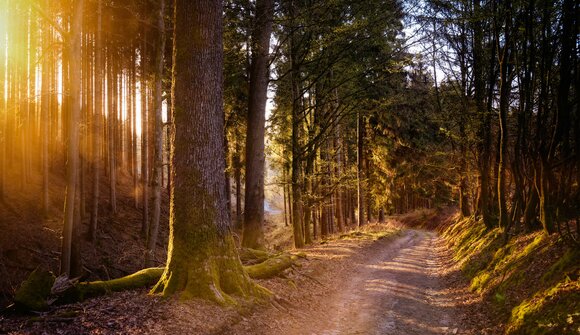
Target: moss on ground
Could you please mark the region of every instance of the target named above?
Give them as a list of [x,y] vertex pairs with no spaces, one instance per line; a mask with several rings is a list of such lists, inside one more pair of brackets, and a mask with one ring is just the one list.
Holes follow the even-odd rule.
[[346,234],[339,235],[339,239],[350,239],[371,240],[380,240],[389,237],[397,235],[398,230],[377,231],[362,231],[356,230],[358,231],[353,231]]
[[483,223],[469,219],[455,218],[454,223],[446,229],[443,235],[454,249],[455,259],[461,265],[462,271],[471,282],[470,288],[492,303],[498,311],[497,315],[506,315],[505,320],[498,320],[505,323],[507,334],[580,334],[580,283],[578,279],[580,272],[580,251],[566,248],[556,236],[547,236],[540,232],[536,232],[513,237],[505,244],[503,232],[499,228],[487,230]]
[[545,290],[536,293],[531,299],[527,299],[514,308],[513,308],[506,332],[508,334],[527,334],[531,335],[546,334],[576,334],[580,333],[580,281],[575,281],[565,280]]
[[16,291],[14,300],[16,306],[20,309],[30,311],[42,311],[48,309],[48,298],[51,294],[51,290],[56,278],[51,272],[36,268],[21,285],[19,289]]

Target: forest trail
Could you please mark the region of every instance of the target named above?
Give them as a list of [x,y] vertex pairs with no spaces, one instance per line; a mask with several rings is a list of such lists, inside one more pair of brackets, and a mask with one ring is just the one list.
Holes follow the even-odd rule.
[[447,296],[444,286],[439,278],[443,264],[441,258],[440,241],[435,233],[416,230],[404,231],[402,237],[387,246],[376,255],[365,262],[353,265],[355,275],[344,285],[345,289],[330,297],[327,303],[328,308],[335,311],[335,316],[323,331],[314,330],[308,333],[329,335],[348,334],[456,334],[458,330],[452,318],[452,310],[448,307],[451,299]]
[[443,241],[435,232],[411,229],[402,231],[397,237],[377,241],[349,255],[349,260],[332,269],[327,269],[331,274],[327,281],[321,277],[321,284],[329,285],[316,297],[305,297],[305,303],[290,308],[288,313],[273,315],[267,328],[250,321],[242,328],[237,327],[226,334],[232,334],[251,329],[259,334],[293,335],[297,334],[336,335],[373,335],[377,334],[402,335],[422,334],[426,335],[445,334],[461,334],[456,318],[459,311],[459,302],[464,296],[446,280],[449,258],[448,250]]

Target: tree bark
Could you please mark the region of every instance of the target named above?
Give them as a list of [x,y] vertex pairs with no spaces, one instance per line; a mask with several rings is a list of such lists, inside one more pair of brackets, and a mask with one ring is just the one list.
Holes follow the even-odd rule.
[[222,1],[192,0],[175,0],[174,12],[173,80],[172,99],[173,127],[171,145],[171,175],[170,232],[167,263],[161,279],[153,290],[166,296],[178,293],[185,299],[198,297],[213,300],[223,304],[233,303],[230,293],[242,296],[264,294],[263,290],[254,284],[243,269],[236,250],[231,230],[230,214],[226,211],[224,138],[223,95]]
[[246,143],[246,172],[245,205],[242,242],[242,246],[256,249],[264,247],[264,182],[265,154],[264,150],[265,132],[265,109],[267,98],[267,91],[269,79],[269,47],[272,30],[273,8],[273,0],[256,0],[256,10],[255,25],[252,35],[252,54],[251,58],[248,106],[248,117]]
[[[292,153],[292,163],[291,180],[292,184],[291,188],[292,192],[292,221],[294,242],[295,248],[300,248],[304,247],[304,241],[302,209],[302,187],[301,183],[302,179],[302,148],[300,144],[302,117],[302,111],[301,104],[302,96],[300,88],[300,66],[298,60],[298,49],[296,32],[292,31],[290,39],[291,84],[292,88],[292,113],[291,117],[292,129],[291,139]],[[290,18],[292,21],[292,26],[296,25],[294,15],[294,3],[290,3]]]
[[141,193],[143,206],[142,209],[142,214],[141,235],[147,237],[149,229],[149,145],[148,122],[148,108],[146,70],[146,57],[147,39],[146,32],[143,37],[142,45],[141,66],[140,90],[141,94]]
[[111,213],[115,214],[117,209],[116,204],[117,164],[116,157],[117,159],[116,131],[117,133],[116,125],[117,121],[116,102],[116,96],[115,83],[117,79],[114,63],[115,63],[113,52],[109,50],[108,54],[109,58],[107,62],[109,74],[108,75],[107,85],[108,95],[108,116],[107,120],[108,124],[108,152],[109,174],[109,206]]
[[100,180],[101,145],[103,108],[103,82],[102,77],[103,61],[102,56],[103,50],[102,45],[102,0],[98,0],[97,9],[97,34],[96,39],[95,62],[96,62],[94,75],[95,79],[95,108],[93,116],[92,156],[93,154],[92,169],[92,188],[91,207],[89,231],[89,236],[92,241],[96,240],[98,224],[98,211],[100,188],[99,184]]
[[81,35],[82,19],[84,0],[76,0],[73,4],[73,11],[69,41],[67,46],[70,62],[70,113],[67,119],[68,137],[67,160],[66,174],[67,186],[65,198],[64,221],[61,255],[60,273],[64,274],[71,275],[72,241],[75,218],[75,202],[79,163],[79,136],[78,121],[80,117],[81,105],[80,107],[81,67]]
[[147,247],[145,258],[145,266],[151,266],[155,255],[155,248],[157,243],[160,220],[161,208],[161,198],[163,159],[163,132],[162,109],[162,84],[164,64],[164,56],[166,39],[164,22],[165,0],[160,0],[157,15],[157,28],[159,36],[158,45],[156,45],[156,61],[155,82],[155,135],[153,181],[153,214],[148,236]]
[[[42,91],[41,110],[41,159],[42,181],[42,206],[43,214],[46,218],[50,207],[49,190],[49,168],[48,153],[49,131],[50,95],[50,64],[52,60],[49,51],[50,45],[52,41],[49,24],[45,23],[42,34],[43,55],[41,93]],[[4,73],[0,71],[0,100],[0,107],[4,96],[4,79]],[[0,63],[4,64],[2,56],[0,58]],[[0,44],[0,50],[4,50],[2,44]],[[4,69],[4,65],[0,65],[0,69]],[[46,0],[45,4],[50,4]]]
[[[506,12],[504,42],[504,47],[497,50],[502,53],[498,56],[500,69],[500,94],[499,109],[500,129],[498,171],[497,190],[498,194],[499,226],[507,229],[510,225],[510,218],[507,210],[506,195],[506,178],[507,144],[508,139],[507,116],[509,105],[509,96],[511,89],[511,75],[510,71],[511,51],[511,30],[511,17],[509,12],[512,8],[505,8]],[[500,38],[496,36],[496,41]]]
[[365,217],[365,194],[366,190],[365,186],[364,163],[364,123],[363,118],[359,111],[357,114],[357,196],[358,216],[358,220],[357,224],[359,228],[365,224],[366,224]]

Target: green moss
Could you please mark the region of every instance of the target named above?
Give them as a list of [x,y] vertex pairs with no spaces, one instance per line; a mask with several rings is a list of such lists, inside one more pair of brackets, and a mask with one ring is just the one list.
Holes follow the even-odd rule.
[[485,271],[483,271],[474,278],[473,279],[471,283],[470,288],[472,291],[477,291],[479,294],[484,289],[486,285],[489,281],[491,277],[490,273]]
[[[553,239],[539,232],[515,237],[506,242],[500,229],[486,230],[482,223],[471,220],[458,220],[443,233],[455,252],[455,259],[459,261],[464,274],[471,280],[471,289],[479,293],[495,307],[498,316],[511,313],[511,317],[506,319],[508,334],[580,334],[580,291],[578,281],[580,270],[580,250],[569,250],[559,259],[553,258],[555,244]],[[540,282],[528,280],[532,271],[546,271]],[[534,273],[534,277],[541,275]]]
[[530,299],[524,301],[513,309],[511,315],[507,328],[507,334],[528,334],[532,335],[541,334],[577,334],[580,329],[580,281],[564,281],[536,294]]
[[259,264],[251,265],[245,267],[245,269],[251,278],[264,279],[271,278],[279,274],[286,269],[292,266],[297,258],[296,256],[292,256],[287,254],[285,254],[269,259]]
[[154,285],[160,278],[165,268],[147,268],[127,276],[107,281],[103,281],[83,282],[76,285],[74,289],[74,295],[76,300],[83,300],[87,298],[102,295],[111,292],[116,292],[150,286]]
[[275,255],[267,251],[259,250],[248,248],[241,248],[239,251],[240,260],[245,264],[252,264],[259,263],[263,262],[268,259],[275,256]]
[[21,285],[19,289],[16,291],[14,300],[17,307],[27,311],[39,311],[46,310],[48,306],[47,298],[50,296],[52,287],[56,278],[51,272],[42,270],[36,268]]
[[575,276],[576,271],[580,270],[580,249],[570,249],[555,263],[551,266],[547,272],[541,277],[544,282],[549,282],[559,275],[563,274]]
[[366,231],[356,230],[339,236],[339,239],[348,239],[371,240],[379,240],[390,237],[398,235],[400,232],[400,230],[391,230],[371,231],[373,230]]

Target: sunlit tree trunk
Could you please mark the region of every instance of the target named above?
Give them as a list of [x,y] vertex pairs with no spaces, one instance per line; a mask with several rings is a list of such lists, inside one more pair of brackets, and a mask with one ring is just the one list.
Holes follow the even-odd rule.
[[165,0],[160,0],[157,16],[158,43],[156,51],[155,88],[154,97],[155,101],[154,108],[155,115],[154,154],[154,164],[152,185],[153,187],[153,210],[147,244],[147,249],[145,261],[146,265],[150,266],[155,257],[155,249],[157,242],[160,222],[161,206],[161,193],[163,173],[163,135],[162,112],[162,99],[163,87],[162,82],[164,71],[164,56],[166,39],[165,32],[164,16],[165,8]]
[[140,66],[141,74],[140,81],[141,103],[141,183],[142,209],[142,216],[141,233],[146,238],[149,230],[149,145],[148,122],[148,114],[152,111],[148,111],[147,86],[147,82],[146,78],[147,74],[146,65],[147,61],[145,57],[147,48],[147,36],[145,32],[142,43],[142,52],[140,60]]
[[133,102],[132,105],[132,120],[131,118],[132,126],[132,150],[133,158],[132,156],[133,166],[133,187],[134,207],[139,208],[139,171],[137,143],[137,89],[136,85],[137,81],[137,71],[136,50],[133,53],[133,63],[131,69],[131,90],[130,90]]
[[[510,224],[510,219],[507,208],[506,195],[506,176],[508,133],[507,117],[509,105],[509,96],[511,89],[511,74],[509,61],[511,61],[511,17],[509,12],[512,8],[505,8],[506,12],[504,40],[503,48],[497,48],[500,53],[498,56],[500,69],[500,94],[499,109],[500,129],[498,170],[497,193],[498,197],[499,223],[500,227],[505,228],[509,228]],[[498,36],[495,40],[499,40]],[[510,6],[506,4],[503,6]]]
[[81,65],[81,31],[84,0],[75,0],[73,3],[73,10],[69,40],[67,46],[70,62],[70,112],[67,118],[68,137],[66,174],[67,186],[65,198],[64,221],[61,256],[61,262],[60,273],[68,275],[73,275],[71,272],[71,249],[75,219],[76,187],[78,177],[79,161],[79,135],[78,122],[80,118],[80,112]]
[[117,165],[116,125],[117,121],[116,98],[116,73],[114,63],[117,61],[112,47],[109,44],[107,64],[106,70],[108,74],[107,81],[107,87],[108,111],[107,116],[108,139],[107,137],[108,151],[107,153],[108,157],[109,187],[109,208],[111,213],[115,214],[117,210],[116,203]]
[[[42,73],[41,92],[42,96],[41,103],[41,162],[42,184],[42,204],[43,214],[46,218],[50,207],[49,190],[49,166],[48,155],[49,133],[50,110],[51,66],[49,65],[53,62],[52,55],[49,51],[52,40],[52,36],[49,23],[45,21],[43,25],[42,38]],[[4,76],[0,73],[0,102],[3,98],[3,92]],[[48,0],[44,2],[47,9],[49,5]],[[4,49],[0,42],[0,51]],[[2,60],[0,55],[0,63],[5,64]],[[0,71],[4,67],[0,64]]]
[[225,197],[225,156],[223,150],[223,93],[222,1],[192,0],[176,0],[174,11],[174,29],[172,101],[173,127],[171,146],[172,179],[170,230],[167,265],[161,279],[154,289],[166,296],[180,292],[183,299],[199,297],[216,301],[223,304],[232,303],[231,294],[242,296],[257,294],[261,292],[244,271],[236,251],[231,231],[231,224]]
[[92,241],[96,240],[98,224],[98,212],[100,189],[100,164],[102,159],[101,152],[102,123],[103,111],[103,62],[102,23],[102,0],[98,0],[97,9],[97,20],[94,75],[94,87],[95,91],[94,102],[93,125],[92,148],[92,154],[93,158],[92,165],[92,183],[91,208],[89,232],[89,236]]
[[363,117],[359,111],[357,114],[357,198],[358,216],[358,220],[357,224],[359,228],[365,224],[366,224],[365,215],[365,194],[366,190],[365,186],[364,163],[364,124]]
[[[6,171],[6,157],[7,135],[7,120],[8,116],[7,107],[7,100],[4,93],[10,83],[6,80],[7,76],[7,73],[5,64],[7,63],[5,52],[0,52],[0,133],[0,200],[4,200],[5,193]],[[0,50],[6,50],[6,36],[0,36]],[[8,32],[7,21],[9,20],[0,22],[0,31]],[[8,8],[0,5],[0,15],[3,17],[7,17]]]

